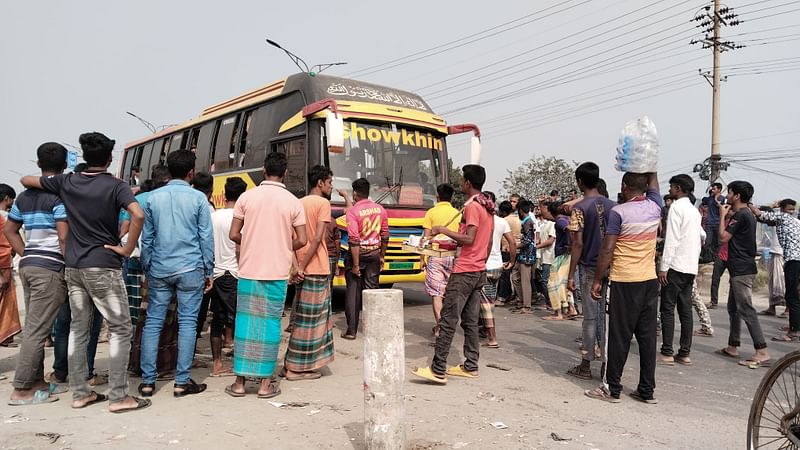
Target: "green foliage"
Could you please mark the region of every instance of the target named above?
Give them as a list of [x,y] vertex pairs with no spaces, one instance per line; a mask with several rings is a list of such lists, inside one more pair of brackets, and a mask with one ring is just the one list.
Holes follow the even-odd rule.
[[466,195],[461,191],[462,175],[460,167],[454,167],[452,159],[448,157],[448,163],[449,183],[454,187],[455,191],[452,201],[453,206],[458,209],[461,209],[466,201]]
[[540,196],[549,194],[550,190],[557,189],[561,195],[565,195],[571,190],[576,188],[574,171],[577,166],[575,161],[570,162],[551,156],[535,155],[512,171],[508,170],[508,174],[502,183],[503,195],[518,194],[525,198],[534,200]]

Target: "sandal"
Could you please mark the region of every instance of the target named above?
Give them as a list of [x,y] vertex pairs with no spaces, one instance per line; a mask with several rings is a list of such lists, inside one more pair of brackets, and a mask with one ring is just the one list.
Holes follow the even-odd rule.
[[454,366],[447,369],[446,374],[450,376],[454,376],[466,378],[479,378],[479,374],[477,370],[475,371],[469,371],[464,369],[463,365],[457,365],[459,366]]
[[342,333],[341,338],[348,340],[355,340],[356,338],[356,336],[352,334],[343,334]]
[[120,414],[138,410],[144,409],[151,406],[152,402],[147,399],[143,399],[136,397],[132,397],[136,402],[138,406],[131,408],[126,408],[115,410],[110,410],[110,412],[116,414]]
[[263,393],[258,393],[257,396],[260,399],[268,399],[273,398],[281,394],[281,389],[280,389],[275,381],[273,381],[269,383],[270,392],[262,394]]
[[437,384],[443,385],[447,383],[447,379],[446,376],[436,374],[432,371],[430,367],[422,367],[420,368],[416,368],[412,370],[412,374],[419,377]]
[[693,336],[706,337],[713,337],[714,333],[711,331],[703,329],[693,330]]
[[24,406],[51,403],[59,400],[59,397],[51,396],[49,392],[42,390],[38,390],[40,391],[35,391],[34,396],[30,399],[22,400],[24,399],[10,400],[6,403],[10,406]]
[[747,367],[751,369],[757,369],[763,367],[771,367],[771,359],[761,360],[754,359],[750,359],[742,360],[738,362],[739,365]]
[[679,364],[686,366],[691,366],[694,364],[693,363],[688,356],[686,357],[674,357],[674,361]]
[[499,343],[486,343],[481,346],[493,349],[498,349],[500,348]]
[[297,376],[289,376],[287,372],[285,379],[288,381],[316,380],[322,377],[322,374],[319,372],[308,371],[310,372],[302,372]]
[[727,348],[723,348],[718,350],[714,353],[716,353],[729,358],[739,358],[739,354],[733,354],[728,352]]
[[657,398],[651,397],[647,398],[643,397],[639,391],[638,390],[630,393],[629,396],[635,400],[636,400],[643,403],[650,404],[657,404],[658,402]]
[[796,335],[782,335],[784,336],[776,337],[772,337],[771,340],[777,342],[789,342],[800,343],[800,336]]
[[107,400],[107,398],[105,395],[96,393],[97,392],[92,391],[89,395],[95,394],[95,399],[89,401],[81,406],[72,406],[73,409],[82,409],[97,403],[103,402]]
[[591,398],[611,403],[621,403],[621,398],[612,396],[608,390],[605,387],[601,386],[594,389],[584,391],[585,395]]
[[244,397],[246,394],[246,392],[238,392],[234,390],[234,384],[232,384],[225,387],[225,393],[233,397],[238,398]]
[[[175,398],[182,397],[189,395],[198,394],[203,392],[207,389],[207,385],[204,383],[198,384],[193,380],[189,378],[189,382],[185,384],[174,384],[173,394]],[[179,391],[176,389],[182,389]]]
[[140,383],[137,390],[142,397],[150,397],[154,394],[155,388],[155,383],[146,383],[142,382],[144,383]]

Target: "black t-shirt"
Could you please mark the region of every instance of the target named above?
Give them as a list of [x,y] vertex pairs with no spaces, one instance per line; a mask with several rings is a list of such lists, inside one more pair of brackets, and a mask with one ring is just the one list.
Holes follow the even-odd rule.
[[727,266],[731,276],[753,275],[757,273],[757,269],[755,258],[757,252],[756,241],[756,219],[752,212],[747,208],[742,208],[735,213],[731,219],[726,229],[732,236],[728,244],[728,250],[729,254],[727,262]]
[[66,208],[70,225],[66,243],[65,263],[67,268],[109,268],[120,269],[122,265],[122,258],[112,251],[104,248],[105,244],[114,245],[119,244],[118,218],[120,209],[127,209],[128,205],[136,201],[129,185],[106,172],[98,173],[83,172],[40,178],[42,188],[60,196]]

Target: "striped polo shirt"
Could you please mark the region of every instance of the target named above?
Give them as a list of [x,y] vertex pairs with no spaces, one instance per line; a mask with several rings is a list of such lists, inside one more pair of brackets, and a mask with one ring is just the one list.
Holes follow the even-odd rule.
[[655,261],[656,251],[656,240],[661,218],[662,199],[658,191],[649,189],[645,197],[638,197],[612,208],[609,215],[606,234],[618,236],[613,255],[612,264],[609,277],[612,282],[639,282],[652,280],[657,278]]
[[67,221],[66,209],[58,196],[42,190],[28,189],[18,196],[8,216],[8,220],[24,225],[26,244],[24,254],[21,258],[19,264],[20,268],[27,266],[34,266],[60,272],[64,267],[64,260],[59,243],[56,227],[56,223],[60,221]]

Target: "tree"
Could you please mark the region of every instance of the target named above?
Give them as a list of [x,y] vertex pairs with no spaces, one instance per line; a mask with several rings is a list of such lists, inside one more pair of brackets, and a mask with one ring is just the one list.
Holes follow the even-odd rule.
[[512,171],[508,170],[508,174],[502,183],[503,194],[518,194],[523,197],[534,201],[541,195],[546,195],[555,188],[564,197],[571,190],[576,188],[574,171],[577,165],[575,161],[569,162],[552,156],[534,155],[527,161]]
[[461,191],[462,179],[463,181],[462,174],[460,167],[454,167],[452,159],[448,157],[448,163],[449,183],[455,190],[453,197],[451,202],[456,209],[461,209],[466,201],[466,195]]

